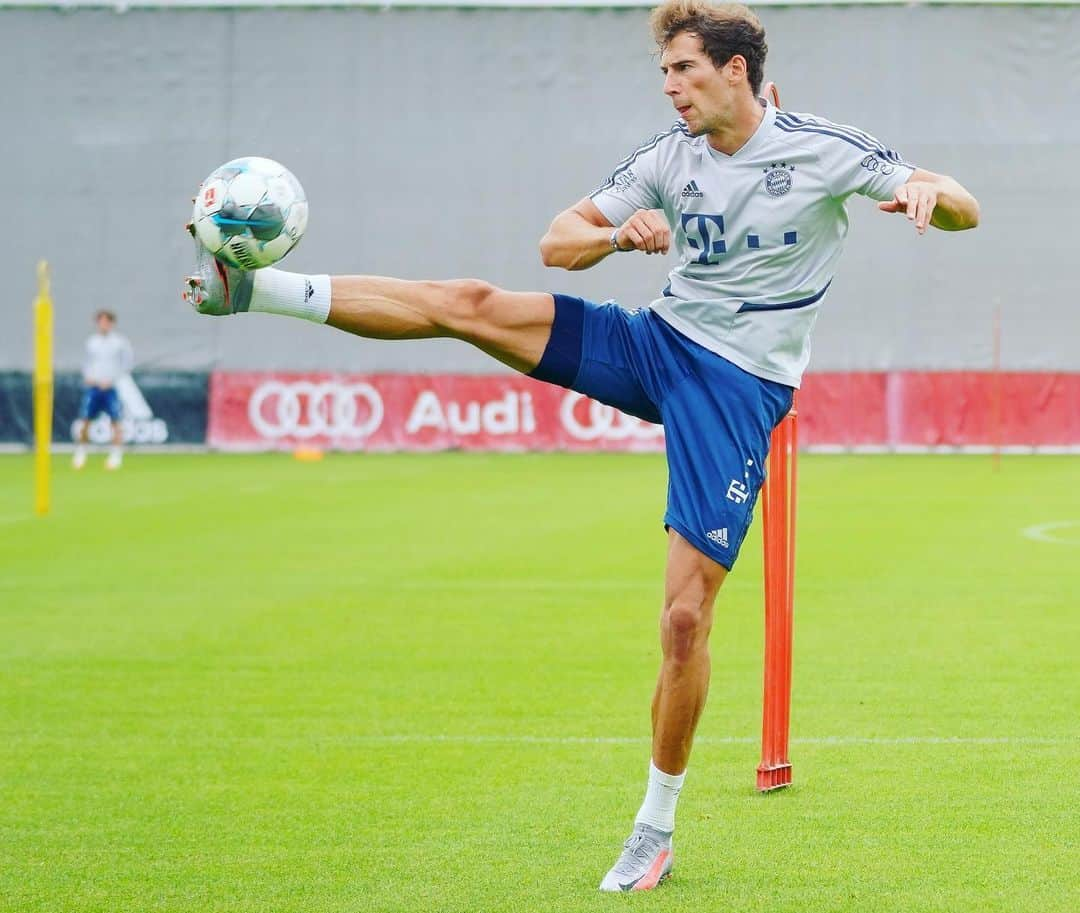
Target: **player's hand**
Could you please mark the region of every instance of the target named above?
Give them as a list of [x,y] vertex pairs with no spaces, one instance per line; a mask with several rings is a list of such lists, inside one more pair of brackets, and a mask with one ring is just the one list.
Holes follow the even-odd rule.
[[903,184],[897,189],[892,201],[879,202],[878,207],[881,211],[891,213],[904,213],[919,234],[924,234],[932,218],[938,199],[938,189],[933,183],[914,181]]
[[662,210],[642,210],[634,213],[616,232],[616,242],[622,251],[639,250],[651,254],[657,253],[666,254],[670,247],[672,233]]

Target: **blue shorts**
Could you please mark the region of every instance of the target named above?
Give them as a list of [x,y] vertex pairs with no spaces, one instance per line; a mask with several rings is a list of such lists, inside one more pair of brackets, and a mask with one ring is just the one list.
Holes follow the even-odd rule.
[[572,389],[636,417],[664,425],[669,473],[668,498],[664,522],[700,551],[730,570],[752,520],[753,508],[763,479],[771,432],[792,407],[793,388],[754,376],[682,335],[651,310],[627,311],[613,303],[597,304],[569,296],[555,295],[555,315],[551,336],[541,360],[530,376]]
[[114,421],[119,421],[121,416],[121,407],[118,396],[114,388],[104,389],[92,386],[86,386],[83,390],[78,413],[78,418],[82,420],[90,420],[105,412]]

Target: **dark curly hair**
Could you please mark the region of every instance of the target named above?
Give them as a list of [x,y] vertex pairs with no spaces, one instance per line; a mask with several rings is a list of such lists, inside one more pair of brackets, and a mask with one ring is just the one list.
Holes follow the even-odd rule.
[[721,67],[737,54],[746,60],[749,84],[754,94],[759,94],[764,74],[764,64],[768,49],[765,39],[765,30],[757,16],[745,5],[732,3],[711,3],[706,0],[668,0],[651,11],[650,22],[655,40],[661,49],[665,48],[676,35],[686,32],[700,37],[705,52],[716,67]]

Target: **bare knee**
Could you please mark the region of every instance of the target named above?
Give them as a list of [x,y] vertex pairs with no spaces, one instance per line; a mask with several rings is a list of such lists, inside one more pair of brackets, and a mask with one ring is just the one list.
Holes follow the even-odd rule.
[[472,279],[463,279],[438,283],[443,295],[443,305],[437,317],[440,324],[447,333],[458,337],[469,338],[486,335],[484,331],[498,324],[498,314],[497,299],[501,290],[487,281]]
[[712,608],[711,601],[707,602],[693,596],[677,596],[665,605],[661,621],[661,642],[665,658],[682,664],[690,660],[697,654],[707,651],[709,634],[712,622]]
[[669,533],[669,551],[666,575],[665,600],[661,623],[661,642],[666,662],[687,663],[708,655],[708,637],[711,629],[716,595],[727,573],[725,568],[702,553],[672,529]]

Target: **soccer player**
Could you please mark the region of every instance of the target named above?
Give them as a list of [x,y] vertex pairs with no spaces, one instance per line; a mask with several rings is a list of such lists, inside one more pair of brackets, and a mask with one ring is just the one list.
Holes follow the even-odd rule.
[[101,413],[107,413],[112,423],[112,446],[106,459],[105,469],[118,470],[122,464],[122,447],[121,406],[116,389],[116,382],[131,371],[134,359],[132,347],[128,339],[116,331],[116,314],[107,310],[99,310],[95,316],[96,332],[87,339],[83,367],[83,389],[79,408],[73,464],[75,469],[81,469],[86,464],[90,422]]
[[599,188],[557,216],[539,245],[545,265],[577,270],[622,253],[665,254],[673,245],[678,261],[658,299],[636,311],[562,295],[508,292],[478,280],[417,282],[370,276],[307,276],[271,269],[247,273],[228,268],[200,249],[197,275],[188,279],[185,296],[200,313],[222,315],[253,311],[301,317],[365,337],[388,339],[451,337],[465,340],[521,373],[569,388],[665,427],[669,480],[665,592],[660,625],[662,660],[652,704],[652,754],[645,797],[622,853],[599,887],[606,892],[651,889],[671,871],[675,809],[710,678],[708,642],[715,598],[740,549],[763,477],[771,430],[788,411],[808,360],[811,328],[834,275],[848,227],[846,200],[853,194],[869,196],[882,212],[902,214],[916,232],[970,229],[978,223],[978,202],[955,180],[912,165],[862,130],[779,109],[761,95],[766,45],[762,24],[745,6],[693,0],[669,0],[652,11],[651,22],[660,53],[663,88],[679,116],[675,124],[634,150]]

